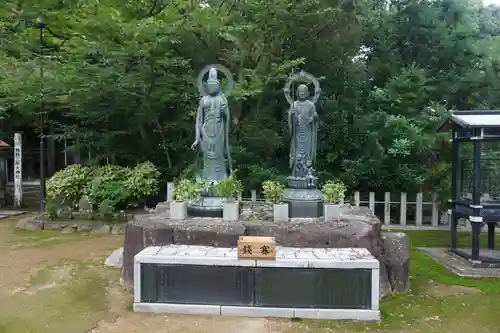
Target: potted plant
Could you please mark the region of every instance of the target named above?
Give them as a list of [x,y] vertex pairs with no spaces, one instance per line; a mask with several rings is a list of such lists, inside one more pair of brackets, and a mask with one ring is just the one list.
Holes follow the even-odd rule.
[[324,197],[324,217],[325,221],[329,221],[336,220],[340,219],[341,204],[343,203],[345,195],[346,190],[346,186],[341,181],[335,180],[329,180],[323,186],[322,190]]
[[200,194],[201,190],[199,186],[194,182],[188,179],[180,179],[174,187],[174,200],[170,204],[170,218],[174,220],[183,220],[187,218],[187,201],[193,200],[197,198]]
[[242,191],[242,182],[234,177],[229,178],[218,182],[215,186],[215,191],[218,196],[224,198],[225,200],[223,204],[223,221],[238,221],[240,209],[240,205],[237,199],[238,194]]
[[284,187],[280,182],[267,180],[263,182],[262,186],[263,188],[263,192],[267,202],[273,204],[273,214],[275,222],[279,222],[288,221],[289,217],[288,204],[282,203],[282,199],[284,191]]

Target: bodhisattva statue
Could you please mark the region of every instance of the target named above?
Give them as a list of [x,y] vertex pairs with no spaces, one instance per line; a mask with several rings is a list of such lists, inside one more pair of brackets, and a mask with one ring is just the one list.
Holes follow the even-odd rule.
[[[303,179],[314,178],[315,171],[314,167],[316,159],[319,117],[316,111],[315,103],[319,97],[320,91],[319,83],[315,77],[305,72],[301,72],[291,78],[285,87],[285,95],[290,105],[288,116],[289,131],[291,140],[290,145],[289,163],[292,170],[292,178]],[[299,79],[304,79],[313,83],[315,87],[315,95],[310,100],[308,87],[304,84],[300,84],[297,89],[297,99],[293,100],[290,95],[290,87],[293,82]]]
[[[290,105],[288,113],[288,119],[290,135],[290,148],[289,163],[292,170],[291,176],[287,177],[287,181],[288,185],[283,194],[283,201],[289,204],[289,217],[311,218],[323,216],[323,195],[317,187],[317,179],[314,166],[316,161],[319,120],[315,105],[321,92],[318,80],[310,74],[302,71],[291,77],[284,88],[285,96]],[[300,83],[297,89],[297,99],[292,98],[290,87],[294,81],[314,83],[314,96],[310,98],[308,89],[306,84]]]
[[[193,150],[198,148],[202,156],[202,163],[197,178],[211,182],[227,179],[232,170],[229,142],[230,113],[226,97],[233,85],[232,75],[225,67],[218,65],[210,65],[200,72],[198,80],[198,86],[201,96],[196,116],[195,133],[195,140],[191,147]],[[220,85],[217,75],[217,69],[225,74],[229,82],[229,88],[225,92],[221,92]],[[202,81],[203,77],[206,73],[208,68],[208,79],[205,86]]]
[[[205,181],[208,187],[198,200],[188,203],[188,215],[202,217],[222,217],[223,198],[216,197],[214,187],[217,182],[229,178],[232,173],[232,163],[230,154],[229,137],[230,113],[227,98],[233,87],[234,83],[232,75],[229,70],[220,65],[207,65],[200,73],[197,80],[198,88],[201,96],[196,116],[195,133],[195,142],[190,146],[193,150],[198,149],[202,159],[197,171],[197,180]],[[218,71],[224,73],[229,83],[225,91],[221,91],[220,83],[217,76]],[[208,71],[208,80],[203,83],[203,78]]]

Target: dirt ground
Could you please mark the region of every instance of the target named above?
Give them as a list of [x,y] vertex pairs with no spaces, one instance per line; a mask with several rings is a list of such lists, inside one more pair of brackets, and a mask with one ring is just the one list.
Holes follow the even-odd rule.
[[[133,332],[166,333],[311,333],[327,332],[346,333],[363,332],[424,333],[447,331],[452,328],[455,333],[469,332],[470,327],[462,331],[456,320],[445,314],[434,316],[432,311],[423,309],[430,314],[412,319],[411,324],[400,325],[400,321],[395,325],[390,324],[393,320],[389,317],[387,322],[392,326],[385,324],[327,322],[323,321],[299,321],[283,319],[190,316],[135,313],[131,311],[132,293],[119,286],[119,270],[103,266],[104,259],[114,250],[122,246],[123,235],[62,234],[55,232],[31,232],[15,229],[16,217],[6,220],[0,220],[0,310],[0,333],[124,333]],[[462,298],[468,297],[471,302],[484,303],[480,290],[472,288],[436,284],[428,289],[422,299],[422,304],[437,305],[447,302],[458,307],[452,312],[468,311]],[[416,315],[410,307],[423,307],[408,300],[408,313]],[[479,333],[499,332],[487,329]],[[388,314],[396,317],[402,314]],[[480,312],[479,316],[484,316],[484,312]]]
[[[33,316],[28,314],[23,315],[27,299],[21,299],[17,302],[12,302],[12,298],[29,298],[33,300],[48,297],[47,293],[57,294],[56,290],[65,288],[74,283],[75,275],[77,279],[83,275],[77,266],[82,265],[93,274],[100,275],[104,289],[96,292],[104,292],[106,308],[104,311],[98,308],[99,316],[83,312],[81,316],[98,320],[78,320],[81,326],[71,331],[73,333],[105,333],[118,332],[122,333],[133,332],[164,333],[176,332],[191,333],[268,333],[281,332],[292,323],[285,321],[254,318],[213,317],[143,314],[130,312],[131,294],[118,284],[119,270],[102,266],[103,260],[114,250],[122,245],[123,237],[118,235],[95,236],[71,235],[51,235],[52,237],[42,235],[41,239],[30,235],[26,232],[13,230],[15,219],[0,221],[0,297],[0,313],[16,314],[29,322]],[[17,326],[0,314],[0,332],[17,333]],[[60,322],[62,329],[58,329],[53,321],[51,332],[66,332],[65,314],[62,313]],[[39,327],[35,319],[30,330],[37,333],[46,332],[45,327]],[[50,309],[39,309],[44,312]],[[74,317],[69,313],[67,317]]]

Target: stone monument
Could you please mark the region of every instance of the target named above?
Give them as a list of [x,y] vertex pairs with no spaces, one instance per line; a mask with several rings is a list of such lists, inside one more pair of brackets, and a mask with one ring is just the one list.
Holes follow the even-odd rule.
[[[291,76],[284,88],[285,96],[290,105],[288,113],[288,119],[290,138],[290,146],[289,163],[292,170],[292,175],[287,178],[287,187],[284,192],[283,201],[289,204],[289,215],[291,218],[298,217],[319,217],[323,215],[323,195],[317,187],[317,179],[314,168],[316,157],[319,119],[316,109],[315,104],[319,97],[321,92],[318,80],[311,74],[302,71]],[[312,83],[314,86],[314,95],[310,97],[307,85],[303,83],[299,84],[297,91],[297,97],[295,101],[291,95],[291,86],[294,81]]]
[[[202,217],[222,217],[223,198],[215,196],[214,186],[217,182],[229,178],[232,172],[232,162],[230,153],[229,136],[230,112],[227,99],[234,85],[234,81],[231,72],[222,65],[208,65],[198,75],[197,84],[201,96],[196,116],[195,131],[195,140],[191,147],[193,150],[197,149],[199,153],[199,163],[196,177],[197,181],[203,181],[207,186],[199,199],[188,203],[187,210],[189,216]],[[224,73],[228,81],[226,89],[222,92],[218,78],[218,72]],[[208,78],[204,83],[203,78],[208,71]]]

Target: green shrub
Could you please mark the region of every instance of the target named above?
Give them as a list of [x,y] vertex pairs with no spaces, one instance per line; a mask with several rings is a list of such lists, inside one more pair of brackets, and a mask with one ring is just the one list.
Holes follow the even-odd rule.
[[[158,194],[159,190],[159,179],[161,175],[156,166],[150,162],[144,162],[136,166],[128,171],[128,175],[124,182],[125,187],[131,198],[137,201],[133,204],[136,205],[141,202],[146,198]],[[132,205],[132,202],[128,203]]]
[[322,189],[322,190],[324,197],[325,202],[331,204],[337,204],[343,201],[345,196],[346,188],[346,187],[343,182],[336,180],[328,180],[324,185]]
[[148,197],[157,194],[159,190],[159,183],[160,173],[156,167],[150,162],[146,162],[138,165],[133,168],[129,168],[115,165],[108,165],[92,168],[87,166],[77,165],[70,166],[56,173],[49,181],[47,185],[47,194],[48,198],[62,198],[63,201],[75,206],[83,195],[86,194],[96,210],[99,208],[102,202],[107,201],[106,205],[112,205],[114,210],[122,209],[132,205],[136,205]]
[[85,193],[89,198],[95,207],[99,207],[102,202],[107,201],[111,202],[116,209],[121,208],[125,208],[127,204],[130,199],[130,194],[124,185],[123,181],[115,180],[111,180],[101,177],[97,177],[90,182],[86,189]]
[[106,165],[100,167],[96,169],[95,173],[95,177],[99,177],[103,179],[103,181],[107,182],[108,181],[124,181],[129,177],[130,173],[130,168],[120,166],[116,165]]
[[233,177],[217,182],[215,186],[215,191],[217,196],[225,198],[227,200],[233,200],[237,199],[238,194],[243,190],[243,187],[241,181]]
[[48,181],[46,189],[48,198],[59,198],[65,202],[75,206],[76,204],[82,196],[86,185],[92,178],[94,171],[94,169],[90,167],[81,165],[71,165],[55,173]]
[[113,220],[115,209],[115,203],[108,199],[106,199],[101,202],[100,203],[98,207],[98,215],[101,220],[106,221],[108,222]]
[[280,182],[267,180],[263,182],[262,186],[263,188],[263,192],[267,202],[274,203],[272,204],[277,204],[282,201],[281,200],[283,196],[284,191],[284,187]]
[[203,190],[204,182],[194,182],[188,179],[180,179],[174,186],[174,200],[179,201],[185,201],[194,200],[199,197]]
[[45,212],[51,220],[55,220],[57,217],[57,212],[59,208],[61,200],[57,198],[49,197],[45,200]]

